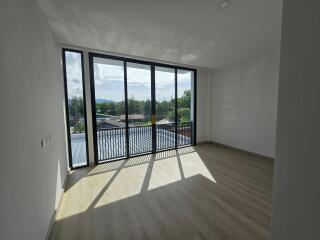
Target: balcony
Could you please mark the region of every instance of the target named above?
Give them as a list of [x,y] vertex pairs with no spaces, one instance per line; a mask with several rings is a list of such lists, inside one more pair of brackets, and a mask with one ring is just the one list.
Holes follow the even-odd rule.
[[[102,128],[97,130],[98,161],[105,161],[124,158],[126,157],[127,146],[126,141],[126,127],[119,127],[117,128]],[[176,140],[178,147],[192,144],[191,138],[192,134],[192,122],[182,122],[177,124],[177,140],[175,137],[175,123],[161,124],[156,125],[156,146],[157,150],[162,150],[171,149],[176,147]],[[152,152],[152,125],[146,125],[142,126],[129,126],[129,155],[134,156]],[[85,140],[85,133],[71,134],[72,144],[72,153],[74,166],[86,165]]]

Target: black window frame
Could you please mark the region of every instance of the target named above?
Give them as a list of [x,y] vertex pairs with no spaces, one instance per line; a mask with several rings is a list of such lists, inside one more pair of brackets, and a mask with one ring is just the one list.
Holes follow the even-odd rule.
[[[67,131],[68,154],[69,166],[71,170],[87,167],[89,166],[89,162],[88,133],[87,113],[86,100],[85,80],[84,63],[84,55],[83,51],[74,49],[66,48],[62,48],[63,73],[64,82],[64,86],[65,108],[66,121]],[[66,61],[66,55],[65,57],[66,52],[80,53],[81,57],[81,67],[82,75],[83,99],[84,117],[85,129],[86,129],[85,133],[86,149],[86,165],[78,166],[74,167],[73,164],[72,160],[73,158],[72,153],[71,136],[70,131],[69,112],[68,91],[67,82]]]
[[[94,52],[88,52],[89,64],[90,86],[91,97],[92,121],[93,136],[94,156],[94,161],[95,165],[102,164],[102,163],[116,161],[133,157],[146,155],[158,152],[166,151],[193,146],[197,144],[197,81],[197,69],[193,68],[184,67],[172,64],[167,64],[151,61],[142,60],[128,57],[123,57],[112,55]],[[177,140],[174,148],[159,150],[155,150],[156,139],[153,142],[153,148],[151,153],[144,153],[130,156],[129,151],[129,145],[128,116],[128,107],[127,84],[127,62],[132,63],[150,65],[151,69],[151,81],[154,85],[155,78],[154,73],[156,66],[161,67],[170,68],[175,70],[175,101],[177,102],[177,92],[178,70],[184,70],[193,72],[193,87],[192,91],[193,103],[193,110],[192,133],[191,145],[178,145]],[[122,158],[113,159],[107,160],[98,160],[97,132],[96,123],[96,111],[95,92],[94,71],[93,60],[95,57],[113,60],[123,61],[124,71],[124,78],[125,104],[126,126],[126,143],[127,153],[126,157]],[[152,108],[152,114],[155,114],[155,96],[154,90],[151,86],[152,96],[152,104],[154,104]],[[176,109],[175,124],[176,124],[175,129],[175,136],[177,139],[177,104],[176,102],[175,111]],[[152,137],[156,138],[154,133]]]

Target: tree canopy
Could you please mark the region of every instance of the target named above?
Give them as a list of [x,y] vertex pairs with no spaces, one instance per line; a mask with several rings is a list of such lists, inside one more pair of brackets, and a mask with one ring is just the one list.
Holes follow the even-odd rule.
[[[151,100],[142,101],[140,100],[135,100],[133,96],[128,99],[128,114],[144,114],[144,121],[150,121],[151,115]],[[180,98],[177,98],[178,117],[178,121],[185,122],[190,120],[191,116],[190,112],[191,106],[191,90],[185,90],[183,94]],[[118,102],[110,102],[96,103],[96,109],[97,113],[103,114],[107,115],[118,116],[125,114],[125,101],[120,101]],[[171,100],[156,101],[156,111],[158,120],[161,119],[167,119],[174,122],[175,116],[175,99],[169,99]],[[79,123],[80,119],[84,114],[83,109],[83,98],[76,98],[69,99],[69,115],[75,119],[74,124]],[[77,129],[81,129],[81,126],[77,126]]]

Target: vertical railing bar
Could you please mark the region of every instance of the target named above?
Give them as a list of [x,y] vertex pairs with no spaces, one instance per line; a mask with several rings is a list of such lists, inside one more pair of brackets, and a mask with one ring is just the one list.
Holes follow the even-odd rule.
[[[103,153],[102,160],[107,158],[107,154],[109,150],[109,146],[107,144],[107,134],[106,130],[102,130],[102,137],[101,142],[103,149]],[[104,146],[106,147],[103,147]]]
[[97,140],[98,152],[97,157],[99,162],[100,156],[100,149],[99,151],[100,147],[100,143],[99,138],[100,140],[100,133],[97,129]]
[[98,154],[97,158],[98,156],[98,162],[101,158],[101,141],[100,143],[101,135],[101,131],[99,130],[97,130],[98,134],[97,141],[98,139]]
[[99,137],[100,135],[99,139],[99,143],[100,151],[99,149],[100,155],[100,159],[98,160],[102,160],[103,158],[103,153],[102,152],[103,148],[102,143],[103,135],[102,137],[103,133],[100,129],[99,131]]
[[101,159],[99,160],[103,160],[105,157],[105,151],[104,142],[105,134],[104,130],[100,130],[101,132],[100,131],[101,135],[100,139],[101,153]]
[[[112,136],[112,133],[111,136],[114,140],[114,154],[113,158],[116,158],[117,156],[117,137],[115,136],[116,137]],[[117,130],[112,131],[114,132]]]
[[119,157],[120,153],[119,155],[119,142],[118,129],[116,129],[116,143],[117,147],[116,152],[117,157]]
[[135,147],[133,151],[134,151],[134,154],[136,154],[137,144],[136,139],[137,135],[136,137],[137,132],[136,134],[136,129],[134,129],[134,141]]
[[141,133],[142,127],[140,127],[139,132],[139,140],[140,152],[143,152],[143,149],[140,147],[142,146],[141,141],[142,143]]
[[105,138],[108,144],[108,148],[109,148],[107,152],[106,152],[107,154],[106,159],[108,159],[112,157],[112,141],[109,136],[109,131],[106,131],[105,133],[106,137]]
[[103,158],[103,152],[102,152],[104,148],[103,147],[102,143],[103,139],[103,134],[102,130],[99,130],[99,143],[100,151],[99,149],[100,155],[100,159],[98,160],[102,160]]
[[[110,136],[111,131],[108,131],[107,129],[106,133],[107,137],[106,138],[107,144],[111,151],[114,151],[113,150],[112,138]],[[111,153],[108,157],[108,159],[112,158],[113,154],[112,152]]]
[[120,145],[119,146],[120,150],[120,154],[122,157],[122,145],[123,147],[122,138],[122,128],[119,129],[119,135],[120,133],[119,138]]
[[123,128],[121,128],[121,148],[122,152],[121,150],[121,155],[124,156],[124,152],[123,149],[125,149],[126,145],[124,141],[123,140],[124,135],[123,130]]
[[148,142],[149,130],[149,126],[147,126],[145,130],[145,134],[144,139],[145,137],[145,144],[146,142],[145,147],[145,151],[148,152],[148,147],[149,149],[148,145],[149,141]]
[[122,149],[122,153],[124,157],[125,155],[126,144],[125,139],[125,131],[126,130],[122,129],[122,135],[123,133],[122,138],[123,145],[124,147]]
[[110,139],[112,139],[113,152],[112,157],[113,159],[116,155],[116,144],[115,140],[116,140],[112,135],[112,131],[109,131],[109,135]]
[[[105,142],[106,140],[106,144],[112,151],[112,138],[110,136],[110,132],[112,132],[107,130],[105,131],[106,135]],[[112,154],[106,158],[110,159],[110,156],[112,159]]]
[[109,141],[107,141],[107,134],[108,134],[106,130],[103,130],[103,137],[102,142],[103,140],[103,145],[104,145],[108,147],[104,147],[103,158],[103,159],[107,159],[108,157],[109,152],[110,154],[111,149],[109,145]]
[[113,146],[113,140],[110,135],[111,131],[106,131],[107,133],[107,140],[110,145],[111,153],[109,157],[109,159],[113,157],[114,153],[113,155],[114,144]]
[[175,122],[174,120],[175,127],[175,148],[179,147],[178,146],[178,100],[177,102],[178,94],[178,81],[177,72],[177,68],[175,68],[175,107],[174,105],[175,109]]
[[112,157],[113,159],[116,155],[116,140],[115,142],[116,139],[112,137],[111,132],[110,130],[109,135],[111,140],[112,138],[113,146],[113,153]]
[[138,127],[136,131],[136,140],[137,148],[136,149],[138,155],[140,152],[141,152],[139,146],[140,146],[139,141],[139,135],[140,127]]
[[120,139],[119,128],[117,128],[117,157],[120,157],[121,156],[120,151]]
[[121,140],[121,130],[119,127],[118,132],[118,147],[119,157],[122,155],[121,148],[120,148],[122,143]]
[[105,146],[104,151],[104,158],[102,159],[107,159],[108,157],[108,155],[111,150],[110,145],[109,147],[109,142],[107,138],[108,138],[108,132],[105,130],[103,130],[103,137],[104,145],[108,146],[107,147],[107,149]]
[[143,152],[142,143],[141,145],[142,141],[142,137],[141,134],[143,127],[140,127],[139,132],[139,140],[140,152],[143,153]]
[[134,154],[136,153],[135,149],[136,151],[136,133],[135,128],[132,129],[133,133],[133,140],[132,138],[134,146],[134,147],[132,151],[133,151],[133,155]]
[[[110,137],[110,133],[111,131],[106,130],[105,133],[106,135],[105,142],[108,147],[108,148],[112,149],[112,139]],[[110,157],[110,156],[106,157],[109,159]],[[111,156],[112,157],[112,154]]]
[[120,136],[121,138],[120,134],[119,129],[117,129],[117,133],[118,147],[118,157],[122,156],[121,155],[120,142]]
[[101,136],[100,140],[101,150],[101,159],[99,160],[103,160],[105,157],[105,152],[106,150],[104,146],[105,134],[104,130],[101,130]]

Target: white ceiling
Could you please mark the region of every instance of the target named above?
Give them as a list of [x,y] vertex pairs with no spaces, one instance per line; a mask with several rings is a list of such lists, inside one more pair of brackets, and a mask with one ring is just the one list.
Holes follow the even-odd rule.
[[70,45],[102,50],[115,53],[201,67],[218,68],[232,63],[244,61],[258,56],[279,51],[280,46],[281,16],[282,0],[231,0],[231,5],[226,9],[218,9],[218,0],[106,0],[38,0],[40,5],[49,21],[55,35],[60,43]]

